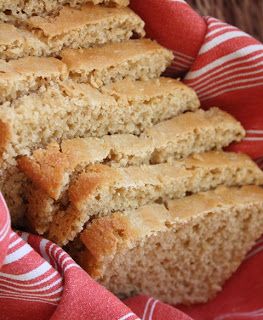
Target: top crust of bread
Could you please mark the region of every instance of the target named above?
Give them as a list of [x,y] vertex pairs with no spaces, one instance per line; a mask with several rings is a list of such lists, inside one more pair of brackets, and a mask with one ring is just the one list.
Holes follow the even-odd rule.
[[51,57],[46,58],[44,57],[26,57],[16,60],[12,60],[8,62],[0,61],[0,83],[2,83],[6,80],[14,80],[29,77],[47,77],[54,76],[62,79],[67,77],[67,69],[66,65],[59,60]]
[[131,9],[127,8],[107,8],[88,4],[81,7],[81,10],[72,8],[66,6],[62,8],[57,16],[53,18],[48,17],[46,18],[37,16],[29,18],[26,22],[27,26],[31,29],[42,33],[43,36],[49,39],[65,34],[73,30],[78,30],[87,25],[91,25],[112,19],[119,19],[126,18],[133,19],[134,23],[138,25],[137,30],[134,30],[138,35],[143,36],[145,35],[144,28],[144,23]]
[[83,72],[89,72],[95,69],[100,70],[108,67],[117,65],[122,63],[126,61],[129,57],[133,59],[139,58],[147,53],[159,54],[163,56],[167,56],[167,60],[171,61],[174,55],[168,50],[163,47],[156,42],[148,39],[141,39],[139,40],[126,41],[118,43],[110,43],[101,47],[81,49],[64,49],[61,53],[62,60],[68,67],[70,72],[78,73]]

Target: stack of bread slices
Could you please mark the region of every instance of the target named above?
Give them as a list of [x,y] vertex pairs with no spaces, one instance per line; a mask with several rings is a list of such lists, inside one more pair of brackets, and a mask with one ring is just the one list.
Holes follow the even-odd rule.
[[211,298],[221,289],[224,282],[234,272],[263,231],[263,174],[249,156],[221,151],[229,144],[240,141],[245,133],[240,123],[228,114],[215,107],[206,111],[202,110],[196,93],[177,79],[160,77],[173,60],[173,53],[151,40],[145,39],[144,22],[128,8],[128,0],[41,0],[0,0],[0,7],[0,149],[1,162],[0,173],[0,186],[9,206],[14,226],[27,228],[67,248],[74,258],[97,280],[119,296],[129,296],[139,293],[148,294],[173,304],[204,302]]

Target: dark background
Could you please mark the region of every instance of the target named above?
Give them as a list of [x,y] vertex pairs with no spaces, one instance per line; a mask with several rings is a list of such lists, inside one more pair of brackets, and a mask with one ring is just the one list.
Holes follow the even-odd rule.
[[186,0],[191,6],[199,11],[203,15],[209,15],[218,18],[236,26],[257,38],[259,40],[263,42],[263,0]]

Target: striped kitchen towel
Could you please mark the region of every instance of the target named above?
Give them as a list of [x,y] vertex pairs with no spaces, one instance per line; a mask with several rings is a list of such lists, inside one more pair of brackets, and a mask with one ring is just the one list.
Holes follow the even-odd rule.
[[[60,248],[45,239],[24,233],[14,233],[10,228],[10,219],[4,200],[0,196],[0,320],[46,320],[81,319],[132,320],[136,319],[153,320],[185,320],[189,319],[204,320],[226,320],[263,319],[263,283],[261,275],[263,264],[263,240],[259,241],[255,248],[249,253],[246,260],[215,300],[200,306],[173,308],[149,297],[140,296],[129,299],[123,303],[95,282]],[[184,81],[197,91],[204,107],[216,105],[225,109],[237,117],[247,129],[247,136],[244,142],[230,147],[237,151],[247,152],[256,159],[263,169],[263,114],[261,104],[263,100],[263,45],[245,33],[214,18],[202,18],[182,0],[131,0],[131,6],[146,22],[148,35],[174,51],[175,57],[172,67],[166,72],[175,77],[179,76],[184,77]]]

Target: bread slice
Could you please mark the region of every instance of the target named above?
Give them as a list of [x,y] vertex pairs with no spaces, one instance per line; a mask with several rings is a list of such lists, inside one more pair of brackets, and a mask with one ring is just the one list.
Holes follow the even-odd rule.
[[34,16],[24,21],[23,24],[29,30],[39,37],[38,38],[49,46],[51,52],[58,55],[63,48],[71,47],[72,48],[89,47],[104,44],[108,42],[118,42],[129,39],[135,36],[140,37],[145,36],[144,23],[130,8],[109,8],[87,4],[78,9],[71,8],[67,6],[63,7],[57,16],[53,17],[46,17]]
[[74,253],[79,257],[78,261],[89,274],[114,293],[122,297],[138,294],[145,294],[156,298],[173,305],[180,303],[187,304],[202,303],[214,297],[217,292],[221,290],[224,283],[240,265],[246,254],[252,247],[263,231],[263,189],[255,186],[246,186],[241,188],[229,188],[221,187],[216,190],[189,196],[180,200],[167,201],[166,206],[154,204],[132,211],[127,211],[93,221],[85,230],[80,237],[84,248],[79,252]]
[[46,56],[50,54],[47,44],[41,41],[34,35],[30,32],[25,30],[19,29],[12,25],[7,23],[0,23],[0,59],[8,60],[15,59],[28,56]]
[[105,45],[101,47],[73,50],[75,49],[66,49],[61,52],[62,61],[68,66],[71,77],[77,81],[89,83],[95,87],[99,87],[127,78],[134,80],[145,80],[158,77],[171,63],[173,59],[173,55],[172,52],[164,48],[154,41],[147,39],[141,39],[137,40],[130,40],[119,43],[113,43]]
[[[126,91],[126,95],[120,94],[113,95],[102,93],[85,84],[79,84],[69,81],[64,82],[57,86],[51,86],[41,92],[22,97],[10,104],[6,103],[0,107],[0,131],[1,141],[0,149],[6,162],[12,162],[16,156],[29,154],[34,148],[45,147],[49,142],[79,137],[102,136],[107,134],[122,133],[130,133],[139,134],[146,128],[168,118],[189,110],[196,110],[199,106],[199,101],[194,91],[177,80],[163,78],[159,80],[153,80],[137,83],[138,93]],[[123,84],[120,84],[121,89]]]
[[[41,57],[26,57],[7,62],[0,59],[0,103],[7,101],[12,101],[21,96],[32,92],[36,92],[48,86],[60,83],[60,81],[70,78],[78,82],[83,82],[96,87],[123,79],[137,80],[141,80],[145,81],[154,78],[158,78],[172,60],[172,55],[170,51],[164,48],[153,41],[144,39],[140,40],[132,40],[122,43],[106,45],[102,47],[84,50],[64,50],[63,57],[63,62],[58,59]],[[0,31],[0,47],[2,38],[3,48],[16,44],[15,50],[5,51],[2,52],[3,57],[12,56],[14,51],[17,55],[26,46],[31,53],[37,55],[43,53],[42,47],[37,48],[37,53],[30,45],[31,41],[36,41],[32,38],[23,36],[29,34],[25,31],[19,30],[19,34],[14,28],[12,31],[14,37],[6,35],[2,36]],[[139,83],[122,83],[118,82],[116,91],[120,91],[123,86],[130,85],[130,94],[140,96],[138,90],[142,89]],[[113,88],[106,88],[103,90],[107,91]],[[148,87],[152,87],[152,83],[149,83]],[[11,29],[14,27],[10,25]]]
[[4,60],[0,60],[0,103],[4,103],[6,101],[13,101],[19,97],[27,94],[32,91],[36,91],[43,87],[50,86],[54,83],[60,82],[68,77],[68,73],[66,65],[59,60],[51,57],[50,58],[36,57],[27,57],[16,60],[12,60],[6,63]]
[[0,151],[2,160],[1,167],[4,174],[0,174],[0,188],[4,185],[4,192],[11,210],[12,217],[21,217],[22,211],[18,206],[13,206],[13,197],[9,198],[9,190],[13,189],[11,181],[16,181],[20,188],[19,197],[23,190],[22,181],[20,185],[15,173],[11,179],[5,180],[5,171],[16,166],[16,157],[20,155],[30,155],[33,149],[44,147],[53,141],[59,142],[65,139],[70,139],[78,137],[103,136],[109,133],[130,133],[138,134],[147,127],[167,118],[188,110],[196,110],[199,106],[199,101],[193,90],[188,88],[176,80],[163,79],[159,80],[151,80],[152,85],[155,90],[150,91],[146,82],[139,84],[141,96],[140,100],[136,95],[129,95],[128,91],[126,98],[102,93],[85,84],[78,84],[68,81],[46,88],[42,86],[40,92],[21,97],[12,103],[7,102],[0,107]]
[[51,198],[58,200],[72,174],[77,171],[82,170],[91,164],[102,163],[112,166],[116,166],[124,167],[134,165],[165,163],[184,158],[193,153],[199,153],[210,150],[215,149],[219,150],[234,141],[240,141],[245,134],[244,130],[238,121],[228,114],[216,108],[212,108],[208,111],[200,110],[185,113],[166,121],[160,123],[148,129],[138,137],[130,134],[119,134],[97,138],[78,138],[70,140],[65,140],[60,143],[52,143],[47,148],[34,151],[31,156],[25,156],[18,159],[18,163],[20,168],[38,189],[42,190]]
[[[249,184],[263,184],[263,173],[254,162],[244,155],[231,153],[215,152],[210,152],[193,156],[173,164],[163,164],[147,166],[122,168],[115,168],[104,165],[92,165],[78,175],[71,181],[59,202],[54,202],[53,208],[49,206],[50,211],[42,210],[43,206],[38,200],[37,191],[34,187],[28,195],[29,206],[28,211],[28,217],[31,224],[39,233],[48,232],[48,237],[60,245],[65,245],[69,241],[74,239],[88,221],[99,216],[109,215],[113,212],[137,208],[152,202],[163,202],[168,199],[181,198],[188,194],[208,190],[222,184],[229,186]],[[39,212],[43,212],[40,217]]]
[[79,7],[80,5],[88,3],[109,5],[112,6],[116,5],[117,6],[126,6],[129,4],[129,0],[43,0],[39,1],[31,0],[0,0],[0,11],[8,13],[8,16],[5,17],[2,16],[2,19],[8,19],[10,13],[14,16],[21,18],[29,17],[34,16],[44,16],[52,14],[56,14],[61,9],[63,5],[68,5],[72,7]]

